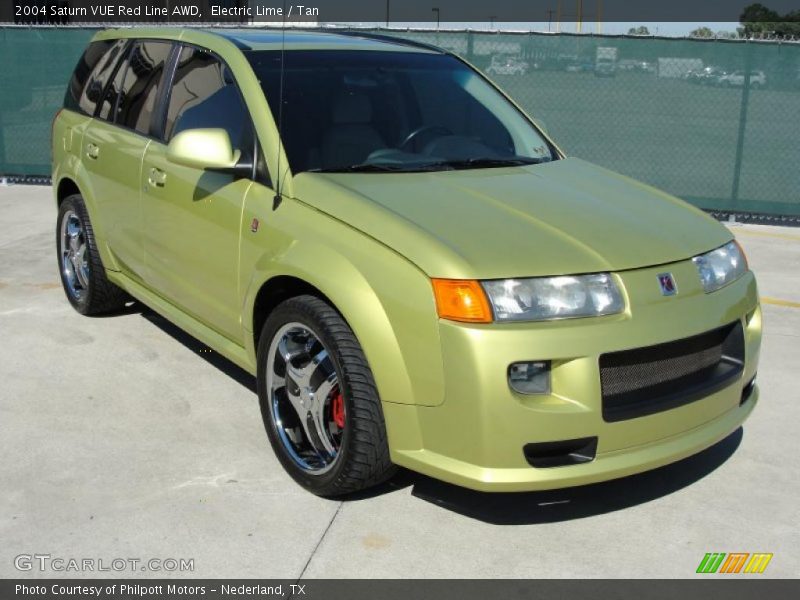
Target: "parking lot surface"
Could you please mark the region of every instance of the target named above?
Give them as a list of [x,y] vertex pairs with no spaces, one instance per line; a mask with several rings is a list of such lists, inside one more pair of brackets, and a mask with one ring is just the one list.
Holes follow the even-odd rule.
[[[472,492],[406,472],[376,491],[345,501],[322,500],[302,490],[284,473],[270,448],[260,419],[254,379],[146,308],[137,305],[125,314],[101,318],[83,318],[66,303],[58,276],[54,246],[56,212],[49,187],[0,186],[0,334],[0,440],[0,577],[66,576],[315,578],[320,577],[439,577],[472,578],[691,577],[706,552],[769,552],[775,555],[762,577],[795,577],[800,570],[800,522],[797,424],[800,419],[800,229],[732,225],[758,277],[763,301],[765,332],[759,374],[761,401],[742,429],[700,455],[652,472],[607,483],[550,492],[492,495]],[[193,559],[194,571],[63,572],[15,569],[14,558],[21,554],[46,554],[67,559]]]

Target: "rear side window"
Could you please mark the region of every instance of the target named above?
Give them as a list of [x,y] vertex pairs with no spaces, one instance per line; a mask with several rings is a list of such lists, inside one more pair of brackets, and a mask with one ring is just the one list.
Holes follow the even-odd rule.
[[180,54],[168,105],[164,136],[167,141],[182,131],[189,129],[204,128],[222,128],[228,132],[233,148],[242,150],[244,154],[249,154],[253,141],[252,127],[248,112],[235,82],[226,65],[210,53],[196,48],[185,47]]
[[162,84],[166,65],[172,48],[172,43],[159,41],[138,41],[134,45],[118,71],[113,84],[112,96],[115,92],[116,98],[112,98],[114,109],[107,119],[144,135],[149,135],[159,89]]
[[106,84],[113,71],[120,53],[125,45],[125,40],[105,40],[91,43],[86,50],[75,68],[66,93],[64,103],[65,108],[90,115],[94,114],[96,106],[101,97]]

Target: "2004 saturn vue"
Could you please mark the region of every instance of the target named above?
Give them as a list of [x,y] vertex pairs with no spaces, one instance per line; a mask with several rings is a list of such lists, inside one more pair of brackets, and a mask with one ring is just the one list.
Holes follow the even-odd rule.
[[58,206],[57,259],[67,299],[83,315],[111,311],[135,297],[256,376],[262,416],[271,445],[288,473],[309,490],[326,497],[345,494],[385,481],[398,465],[466,487],[490,491],[518,491],[571,486],[624,476],[681,459],[715,443],[739,427],[757,403],[756,371],[762,330],[757,287],[741,249],[725,227],[676,198],[613,172],[565,155],[542,130],[486,78],[456,56],[420,44],[371,36],[292,32],[132,29],[97,33],[77,66],[53,130],[53,183]]

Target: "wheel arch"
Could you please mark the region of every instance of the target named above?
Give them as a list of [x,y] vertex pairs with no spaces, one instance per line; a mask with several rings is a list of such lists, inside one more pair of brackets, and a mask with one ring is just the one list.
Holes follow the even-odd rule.
[[56,199],[57,207],[60,207],[65,198],[71,195],[78,194],[82,194],[77,182],[73,178],[66,176],[59,181],[56,190]]
[[[438,325],[429,282],[418,270],[404,259],[399,260],[394,278],[388,274],[387,262],[389,251],[376,249],[375,253],[363,253],[357,258],[318,243],[306,241],[293,243],[276,261],[276,255],[262,257],[256,264],[243,300],[243,321],[246,349],[253,363],[257,364],[257,351],[261,329],[274,308],[283,301],[298,295],[308,294],[324,300],[339,313],[358,339],[375,378],[382,400],[402,404],[438,405],[443,399],[443,380]],[[310,272],[307,265],[316,265]]]
[[301,278],[290,275],[276,275],[264,282],[258,290],[254,299],[251,322],[254,347],[258,347],[262,328],[272,311],[281,303],[291,298],[303,295],[310,295],[324,300],[336,310],[341,313],[332,301],[318,288]]
[[115,271],[119,269],[116,261],[107,244],[107,238],[105,225],[99,215],[91,178],[82,163],[75,161],[62,170],[58,169],[54,175],[53,186],[57,210],[66,198],[74,194],[79,194],[82,198],[92,224],[99,252],[103,263],[107,269]]

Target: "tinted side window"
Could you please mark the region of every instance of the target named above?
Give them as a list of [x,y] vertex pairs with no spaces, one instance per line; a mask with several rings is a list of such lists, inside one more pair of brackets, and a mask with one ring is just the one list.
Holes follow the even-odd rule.
[[185,47],[180,54],[173,85],[168,104],[165,135],[167,141],[180,132],[188,129],[205,128],[222,128],[228,132],[233,147],[247,154],[251,149],[253,137],[250,118],[239,91],[227,67],[211,54],[200,49]]
[[148,135],[159,89],[161,85],[167,61],[172,47],[171,43],[158,41],[140,41],[135,43],[115,79],[114,86],[117,92],[114,114],[108,118],[116,123],[134,130],[144,135]]
[[118,56],[125,44],[124,40],[95,41],[89,45],[76,66],[66,92],[64,103],[65,108],[93,115],[106,83],[114,69]]

